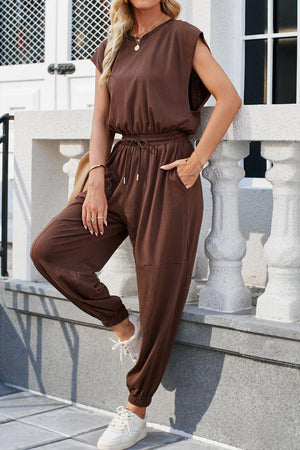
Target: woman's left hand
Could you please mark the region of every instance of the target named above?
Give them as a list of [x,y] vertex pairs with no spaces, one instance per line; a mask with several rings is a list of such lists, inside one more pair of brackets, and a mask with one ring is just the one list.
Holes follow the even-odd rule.
[[177,172],[183,183],[187,189],[191,188],[198,178],[200,174],[201,170],[200,171],[200,166],[196,164],[192,161],[190,157],[189,158],[179,159],[172,162],[159,167],[164,170],[169,170],[177,167]]

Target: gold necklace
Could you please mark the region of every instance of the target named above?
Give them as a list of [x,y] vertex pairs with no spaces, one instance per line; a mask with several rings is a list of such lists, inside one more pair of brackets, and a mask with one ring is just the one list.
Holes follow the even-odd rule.
[[134,48],[135,51],[138,51],[140,47],[140,43],[143,36],[157,25],[163,16],[164,14],[163,12],[160,17],[157,22],[156,22],[151,26],[146,29],[142,35],[138,37],[136,36],[135,27],[133,26],[134,37],[136,42],[136,44]]

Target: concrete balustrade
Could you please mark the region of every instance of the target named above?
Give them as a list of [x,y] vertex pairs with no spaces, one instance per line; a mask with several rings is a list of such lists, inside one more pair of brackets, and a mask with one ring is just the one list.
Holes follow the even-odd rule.
[[208,165],[203,171],[203,175],[211,184],[211,190],[213,202],[213,214],[211,231],[205,242],[205,250],[209,260],[210,273],[207,283],[201,290],[199,296],[199,307],[222,312],[233,312],[251,310],[251,291],[245,287],[241,274],[242,259],[246,251],[245,239],[240,231],[239,222],[238,193],[238,183],[243,177],[245,172],[237,163],[249,154],[249,143],[241,141],[222,141],[211,157]]
[[264,252],[268,265],[268,280],[265,291],[257,300],[256,317],[288,322],[300,320],[300,142],[264,142],[262,146],[262,156],[273,163],[273,167],[266,172],[266,178],[273,184],[273,211],[271,233],[269,238],[264,247]]
[[[237,162],[247,156],[249,140],[263,141],[262,155],[275,165],[265,176],[273,186],[274,193],[273,197],[274,205],[271,232],[264,249],[265,262],[260,256],[259,269],[255,268],[256,253],[252,255],[251,271],[264,269],[269,276],[264,294],[259,297],[257,307],[257,317],[280,321],[300,321],[300,262],[300,212],[299,186],[300,146],[300,105],[242,106],[204,171],[203,175],[211,185],[213,212],[210,231],[206,234],[205,255],[199,245],[194,273],[195,279],[201,279],[206,257],[209,261],[209,278],[199,295],[199,308],[222,312],[249,312],[251,307],[249,290],[245,286],[245,276],[241,277],[241,269],[247,247],[251,238],[240,232],[239,221],[241,206],[238,202],[239,182],[245,174]],[[43,281],[33,266],[29,257],[30,246],[34,238],[46,223],[66,205],[79,159],[88,150],[92,119],[92,111],[31,111],[17,112],[15,116],[15,148],[13,278],[31,281]],[[103,280],[116,294],[136,295],[136,283],[132,250],[127,238],[112,257],[100,274]],[[213,108],[205,107],[202,114],[202,123],[196,136],[200,137],[208,121]],[[188,300],[195,300],[195,285],[193,279]],[[117,286],[114,278],[117,271],[120,281]],[[249,222],[249,228],[255,229],[253,222]],[[243,264],[244,274],[250,278]],[[247,203],[247,198],[244,194],[243,201]],[[204,223],[209,220],[206,214]]]
[[63,171],[68,177],[68,194],[70,195],[74,185],[75,176],[78,165],[79,160],[84,154],[88,152],[89,148],[89,141],[85,140],[86,141],[67,141],[69,140],[60,142],[59,150],[61,154],[70,160],[63,165]]

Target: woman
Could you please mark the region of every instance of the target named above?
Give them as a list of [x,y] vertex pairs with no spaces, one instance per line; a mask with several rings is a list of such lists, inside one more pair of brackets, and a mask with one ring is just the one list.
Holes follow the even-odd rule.
[[[146,409],[163,376],[173,345],[190,284],[202,219],[203,205],[200,172],[221,140],[241,105],[241,99],[226,74],[214,59],[202,32],[196,27],[177,18],[181,7],[176,0],[113,0],[111,7],[111,27],[107,39],[102,41],[91,59],[96,66],[95,101],[89,156],[90,169],[87,189],[79,195],[45,227],[32,245],[31,258],[42,275],[78,307],[101,320],[104,326],[111,327],[118,338],[113,348],[118,348],[131,356],[134,366],[127,375],[127,385],[130,393],[127,405],[117,408],[117,414],[98,442],[98,449],[126,449],[146,436]],[[140,315],[129,315],[119,296],[109,294],[107,287],[95,276],[128,234],[132,243],[136,267]],[[198,145],[194,149],[188,136],[196,131],[200,123],[200,110],[211,94],[216,98],[216,105]],[[123,135],[110,153],[115,132]]]

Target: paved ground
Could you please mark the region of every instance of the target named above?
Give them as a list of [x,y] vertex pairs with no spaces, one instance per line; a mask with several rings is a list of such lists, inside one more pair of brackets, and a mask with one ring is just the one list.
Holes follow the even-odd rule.
[[[13,389],[0,382],[0,450],[33,449],[91,450],[95,449],[97,440],[112,418],[111,413],[100,413],[76,406],[67,404],[25,391]],[[186,439],[180,436],[148,428],[148,437],[132,448],[133,450],[144,449],[155,449],[166,448],[170,450],[219,450],[224,447],[201,443],[194,440]]]

